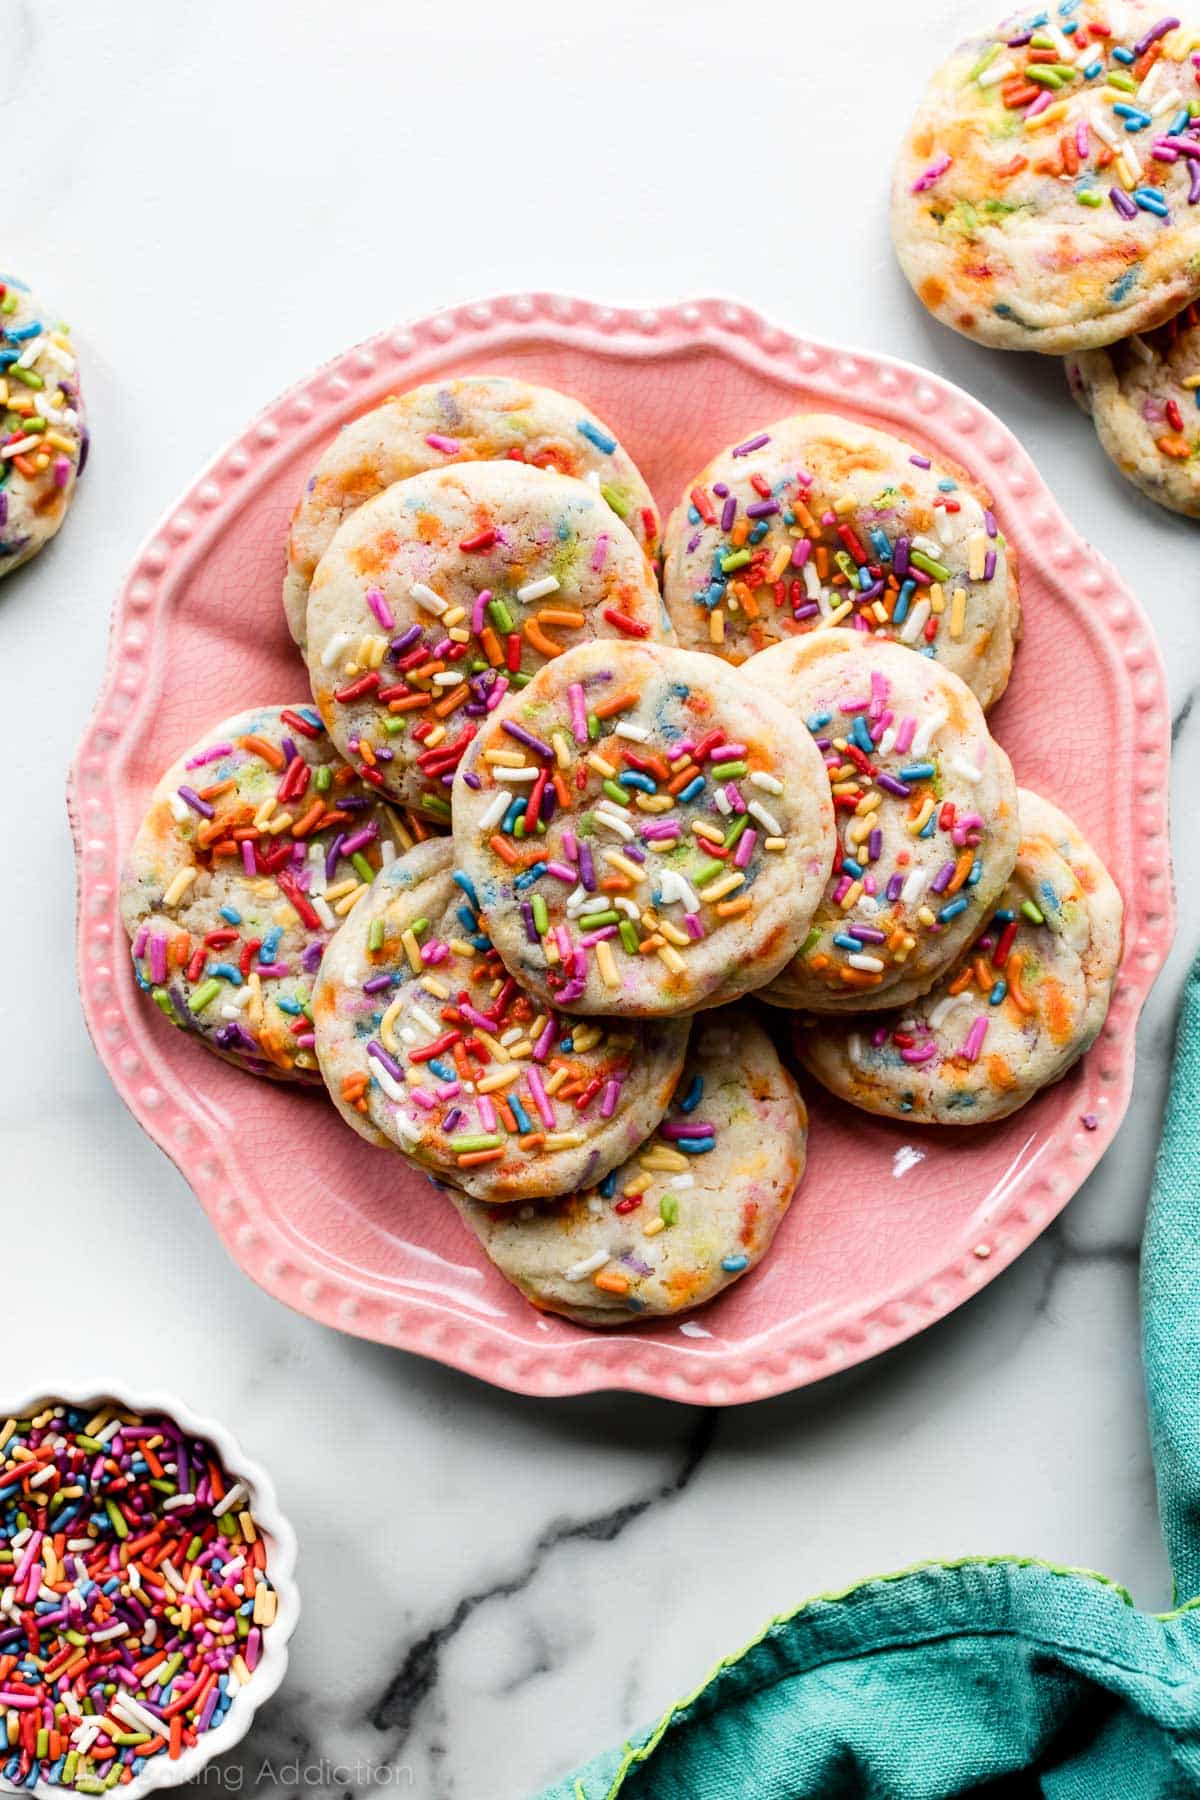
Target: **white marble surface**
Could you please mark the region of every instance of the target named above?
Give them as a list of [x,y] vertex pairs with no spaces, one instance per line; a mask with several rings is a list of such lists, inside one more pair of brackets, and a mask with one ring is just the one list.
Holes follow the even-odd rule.
[[62,778],[99,679],[110,599],[142,535],[204,458],[283,385],[350,342],[413,313],[488,290],[547,286],[631,302],[730,292],[789,325],[923,361],[976,392],[1023,437],[1072,518],[1138,588],[1164,643],[1178,725],[1180,793],[1198,764],[1195,527],[1152,509],[1110,471],[1052,362],[984,352],[925,318],[893,266],[884,222],[889,155],[936,47],[955,33],[956,0],[799,9],[776,0],[740,12],[714,0],[616,0],[585,10],[550,0],[389,5],[378,0],[91,0],[0,0],[0,80],[9,217],[1,259],[56,297],[76,327],[94,426],[94,460],[60,544],[0,590],[6,789],[38,850],[19,859],[6,832],[7,969],[3,987],[4,1377],[19,1390],[59,1372],[161,1382],[224,1418],[271,1467],[302,1539],[305,1609],[286,1692],[259,1722],[243,1758],[249,1787],[264,1757],[360,1761],[363,1774],[324,1785],[365,1792],[371,1763],[394,1762],[402,1792],[479,1800],[516,1798],[655,1713],[764,1622],[811,1592],[926,1556],[1011,1550],[1107,1570],[1150,1606],[1169,1599],[1148,1461],[1138,1353],[1135,1259],[1180,978],[1200,927],[1200,852],[1190,831],[1177,841],[1181,936],[1141,1027],[1136,1102],[1115,1148],[1055,1229],[969,1307],[894,1355],[804,1393],[719,1416],[626,1397],[536,1404],[319,1328],[271,1303],[233,1268],[182,1180],[125,1114],[94,1056],[74,1006],[72,877]]

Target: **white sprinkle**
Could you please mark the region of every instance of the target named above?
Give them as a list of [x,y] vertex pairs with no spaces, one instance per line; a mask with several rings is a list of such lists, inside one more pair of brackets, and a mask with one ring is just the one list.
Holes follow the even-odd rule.
[[580,903],[577,910],[581,917],[585,917],[590,914],[609,910],[609,899],[607,895],[602,893],[585,893],[585,897]]
[[190,809],[177,793],[172,793],[169,797],[169,804],[174,818],[181,823],[188,818]]
[[913,756],[918,758],[926,754],[935,737],[949,721],[949,713],[944,709],[937,709],[926,718],[915,733],[910,748]]
[[776,836],[783,835],[783,827],[759,800],[753,800],[748,803],[747,812],[758,821],[770,835]]
[[413,1005],[408,1016],[432,1036],[436,1037],[440,1035],[442,1028],[427,1010],[419,1005]]
[[689,1171],[674,1175],[670,1178],[669,1185],[672,1191],[689,1189],[695,1186],[695,1178]]
[[190,1491],[169,1496],[163,1503],[163,1511],[174,1510],[184,1506],[193,1506],[196,1502],[196,1494]]
[[435,686],[447,688],[454,687],[462,684],[466,680],[466,676],[459,669],[437,672],[432,678]]
[[504,779],[508,782],[516,782],[520,784],[528,782],[532,783],[536,778],[539,772],[536,766],[526,766],[504,769]]
[[507,789],[501,788],[497,791],[481,816],[479,822],[479,829],[484,832],[491,832],[504,816],[515,797]]
[[749,778],[750,784],[768,793],[777,796],[783,793],[783,784],[778,778],[764,771],[754,771]]
[[608,1250],[598,1250],[593,1255],[574,1264],[563,1271],[564,1278],[571,1282],[577,1282],[596,1272],[612,1259]]
[[516,590],[516,598],[523,603],[529,603],[543,598],[558,591],[560,584],[556,577],[550,575],[525,584]]
[[325,928],[330,930],[337,929],[338,921],[322,894],[310,891],[309,897],[311,905]]
[[1134,334],[1127,340],[1130,347],[1142,362],[1146,363],[1154,362],[1154,352],[1141,336]]
[[212,1515],[215,1519],[220,1517],[244,1500],[249,1498],[248,1489],[242,1481],[236,1481],[223,1497],[212,1509]]
[[597,807],[594,812],[595,819],[615,832],[626,841],[632,840],[635,835],[633,828],[621,817],[615,813],[603,808]]
[[713,798],[718,809],[721,813],[727,816],[732,812],[732,805],[724,791],[724,787],[718,787],[713,794]]
[[394,844],[391,840],[383,839],[380,844],[381,860],[381,867],[386,867],[396,860],[397,852]]
[[[91,1642],[104,1642],[127,1634],[129,1630],[128,1624],[123,1620],[99,1631],[90,1632]],[[168,1503],[164,1501],[164,1511]]]
[[847,962],[850,967],[867,972],[881,972],[885,966],[881,958],[865,954],[850,954],[847,958]]
[[1001,58],[977,77],[977,85],[983,88],[994,86],[1016,72],[1016,64],[1010,59]]
[[901,642],[911,645],[921,635],[931,611],[931,606],[928,600],[922,598],[912,610],[904,624],[900,633]]
[[616,726],[615,735],[638,743],[648,741],[651,735],[649,729],[626,721],[621,721]]
[[420,1141],[421,1133],[418,1127],[397,1107],[394,1111],[393,1118],[394,1126],[398,1133],[409,1143],[416,1143]]
[[896,737],[896,727],[890,725],[883,734],[876,748],[876,753],[880,758],[887,756],[893,749]]
[[626,914],[632,921],[640,920],[641,910],[637,903],[626,896],[614,895],[613,900],[615,906]]
[[948,771],[973,784],[979,782],[982,778],[982,770],[957,757],[946,757],[945,767]]
[[321,663],[323,667],[331,667],[338,662],[345,650],[350,647],[354,640],[353,634],[346,632],[335,633],[321,655]]
[[908,876],[901,891],[901,900],[907,905],[916,905],[923,895],[929,879],[928,871],[922,868],[914,868]]
[[955,1009],[963,1005],[971,1005],[971,996],[964,994],[955,996],[945,996],[932,1008],[928,1016],[928,1024],[931,1030],[937,1030]]
[[410,595],[423,609],[440,617],[447,609],[447,602],[425,584],[417,582],[410,586]]
[[681,873],[671,868],[663,868],[660,877],[660,890],[663,904],[682,903],[686,912],[698,912],[700,908],[699,900],[693,888]]
[[848,1035],[847,1046],[848,1059],[852,1066],[863,1068],[862,1054],[863,1048],[863,1039],[859,1033],[853,1032]]

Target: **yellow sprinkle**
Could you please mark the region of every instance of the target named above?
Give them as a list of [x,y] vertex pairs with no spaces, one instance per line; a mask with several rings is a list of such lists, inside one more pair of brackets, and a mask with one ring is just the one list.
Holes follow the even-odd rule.
[[586,759],[588,766],[605,779],[613,779],[618,771],[615,766],[597,752],[593,752]]
[[600,1042],[603,1035],[603,1028],[593,1024],[583,1027],[574,1028],[572,1032],[572,1038],[575,1054],[585,1054],[592,1049]]
[[669,795],[648,795],[643,792],[637,791],[635,797],[635,804],[638,809],[646,813],[655,814],[671,811],[675,800]]
[[402,1055],[402,1049],[395,1038],[393,1028],[404,1002],[404,997],[401,993],[392,1001],[381,1018],[379,1029],[382,1042],[389,1053],[394,1056]]
[[662,1144],[655,1144],[639,1158],[639,1168],[648,1173],[661,1172],[682,1172],[689,1167],[689,1159],[682,1153]]
[[542,948],[547,964],[553,966],[561,960],[555,938],[549,937],[544,942]]
[[745,883],[745,875],[739,871],[731,871],[703,887],[702,894],[705,903],[714,903],[732,893]]
[[[575,1131],[548,1133],[544,1144],[547,1150],[558,1150],[579,1147],[584,1141],[583,1132]],[[482,1091],[482,1083],[479,1090]]]
[[707,841],[722,845],[724,841],[724,833],[722,829],[712,822],[701,818],[693,819],[691,827],[693,834]]
[[255,828],[261,830],[265,828],[276,806],[276,800],[274,794],[261,803],[254,816],[252,821]]
[[246,1009],[248,1015],[253,1023],[261,1023],[262,1017],[262,997],[260,976],[253,970],[247,980],[250,997]]
[[882,600],[878,600],[873,603],[872,611],[878,623],[883,624],[888,624],[888,616],[886,607]]
[[688,937],[687,933],[670,921],[664,918],[658,922],[658,929],[669,942],[681,948],[688,946],[692,940]]
[[561,731],[555,731],[551,737],[551,743],[555,753],[556,763],[561,770],[569,767],[571,762],[571,753],[566,739]]
[[526,1059],[532,1055],[533,1045],[527,1038],[522,1038],[507,1046],[510,1057],[514,1060]]
[[787,840],[783,837],[767,837],[763,843],[763,850],[770,852],[778,852],[783,851],[786,847]]
[[860,897],[863,890],[863,884],[861,880],[855,880],[840,902],[842,911],[849,911]]
[[968,577],[973,580],[982,580],[985,571],[986,543],[985,532],[977,529],[970,537],[968,547]]
[[471,635],[468,629],[461,627],[452,628],[447,630],[447,634],[451,641],[457,643],[469,643]]
[[524,767],[526,759],[523,753],[505,749],[489,749],[484,751],[484,761],[494,765],[498,765],[506,767]]
[[438,725],[424,740],[423,749],[427,750],[435,747],[446,737],[446,729],[444,725]]
[[369,884],[363,883],[355,887],[353,891],[340,900],[333,909],[339,917],[346,917],[358,902],[369,890]]
[[511,1060],[508,1049],[497,1039],[481,1028],[475,1027],[473,1034],[481,1040],[499,1063],[506,1064]]
[[554,1095],[569,1078],[569,1070],[563,1067],[554,1071],[552,1075],[545,1080],[544,1085],[548,1095]]
[[401,933],[401,942],[409,961],[410,966],[415,974],[420,974],[424,967],[419,945],[412,929],[408,928]]
[[520,1079],[522,1071],[518,1066],[511,1064],[486,1076],[477,1083],[477,1093],[486,1094],[507,1086]]
[[824,623],[826,627],[834,627],[852,611],[852,602],[846,601],[834,609]]
[[269,834],[278,835],[290,828],[294,820],[294,816],[291,812],[285,811],[270,821],[266,828]]
[[[1068,110],[1068,103],[1064,100],[1055,103],[1033,118],[1026,117],[1024,127],[1026,131],[1042,130],[1064,118]],[[1124,94],[1121,98],[1128,98]]]
[[934,614],[941,614],[945,606],[945,596],[943,587],[939,582],[933,582],[930,587],[929,593],[931,610]]
[[791,556],[791,547],[789,543],[783,543],[768,567],[767,574],[768,582],[773,583],[778,580],[787,566]]
[[450,609],[443,614],[441,620],[442,625],[447,628],[458,625],[466,615],[466,608],[460,605]]
[[646,1192],[652,1185],[652,1175],[648,1172],[631,1178],[622,1188],[622,1197],[631,1198]]
[[655,1215],[646,1220],[643,1226],[643,1234],[647,1237],[655,1236],[665,1229],[666,1222],[661,1215]]
[[1190,391],[1200,387],[1200,373],[1183,377],[1182,386]]
[[604,984],[612,990],[620,986],[620,979],[610,945],[607,940],[602,940],[595,945],[596,961]]
[[162,899],[162,906],[172,908],[177,905],[196,878],[197,870],[192,866],[185,866],[179,870],[164,893]]
[[966,591],[960,587],[955,589],[952,598],[949,628],[951,637],[957,639],[961,637],[965,625]]
[[916,837],[927,822],[934,809],[935,802],[931,795],[927,795],[922,803],[920,810],[915,817],[907,822],[907,830],[909,835]]
[[70,439],[55,431],[47,430],[44,435],[44,443],[67,454],[72,454],[76,447]]
[[608,849],[603,854],[603,858],[609,865],[628,877],[637,885],[646,879],[646,871],[641,867],[614,849]]
[[457,938],[453,938],[447,942],[451,951],[456,957],[464,957],[471,958],[476,954],[474,948],[468,941]]
[[430,992],[438,998],[447,999],[451,991],[447,985],[426,973],[423,980],[423,986]]
[[857,502],[853,491],[847,491],[834,501],[833,510],[839,516],[844,516],[855,508]]
[[725,638],[725,615],[722,608],[714,608],[711,612],[709,618],[709,630],[710,642],[716,645],[724,644]]
[[387,650],[388,645],[387,638],[380,636],[374,636],[369,640],[368,663],[371,668],[378,668],[382,662]]
[[669,944],[664,944],[657,949],[657,955],[664,964],[672,973],[681,974],[686,973],[686,964],[676,948]]

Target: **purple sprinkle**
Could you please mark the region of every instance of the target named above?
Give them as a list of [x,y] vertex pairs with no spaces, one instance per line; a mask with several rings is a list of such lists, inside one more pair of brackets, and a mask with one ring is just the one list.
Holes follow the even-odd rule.
[[554,753],[550,745],[511,720],[502,721],[502,729],[516,740],[539,756],[549,759],[553,757]]
[[464,772],[463,777],[464,782],[474,790],[478,790],[481,786],[481,778],[472,772]]
[[720,519],[720,527],[723,532],[727,533],[732,527],[737,511],[737,499],[730,495],[724,502]]
[[875,777],[876,783],[886,791],[897,797],[907,798],[911,791],[908,786],[897,778],[885,772],[880,772]]
[[1124,218],[1128,220],[1136,217],[1138,210],[1136,204],[1129,200],[1122,190],[1114,186],[1109,191],[1109,198],[1115,210]]
[[1180,25],[1179,17],[1166,16],[1149,28],[1131,47],[1135,58],[1141,57],[1152,43]]
[[868,856],[870,861],[876,861],[882,853],[882,832],[880,828],[876,827],[871,830],[868,839]]
[[579,866],[580,880],[586,891],[591,892],[595,891],[595,882],[594,865],[590,847],[586,842],[579,842]]
[[765,445],[770,442],[770,433],[761,433],[733,448],[730,454],[734,457],[742,457]]
[[422,626],[418,623],[411,626],[389,643],[389,655],[393,658],[397,658],[410,648],[420,639],[422,632]]
[[820,612],[819,603],[811,602],[793,610],[793,620],[801,621],[814,616]]
[[325,864],[326,880],[334,879],[338,861],[341,855],[345,839],[345,833],[338,833],[328,847],[325,858]]
[[930,892],[941,894],[953,877],[956,865],[955,861],[952,859],[942,865],[930,883]]
[[997,559],[995,550],[989,549],[986,553],[985,559],[984,578],[987,581],[992,580],[995,574]]
[[727,497],[729,493],[729,487],[723,482],[718,482],[713,484],[713,491],[716,496],[723,499]]
[[341,856],[350,857],[380,835],[378,825],[373,821],[351,836],[345,838],[341,846]]
[[446,1134],[450,1134],[462,1123],[465,1116],[463,1109],[455,1105],[443,1120],[441,1130]]
[[404,1079],[404,1073],[401,1067],[388,1053],[379,1042],[372,1040],[367,1044],[367,1054],[375,1058],[396,1082],[403,1083]]
[[1189,173],[1190,181],[1188,199],[1189,205],[1195,205],[1200,199],[1200,163],[1194,161],[1189,164]]
[[536,945],[539,941],[539,936],[534,919],[531,902],[523,899],[520,903],[520,910],[525,929],[527,942]]
[[362,989],[363,993],[373,994],[381,992],[390,987],[392,983],[392,976],[388,974],[379,974],[363,982]]
[[190,808],[205,818],[211,820],[215,815],[215,809],[210,803],[206,802],[189,786],[180,786],[177,792]]
[[852,925],[847,928],[849,935],[864,943],[882,944],[887,941],[886,934],[876,928],[863,925]]
[[763,500],[747,507],[747,517],[757,520],[780,513],[780,507],[776,500],[772,500]]
[[[895,542],[892,561],[893,571],[896,575],[902,577],[908,574],[909,568],[909,553],[911,540],[906,536],[899,536]],[[909,461],[918,462],[923,460],[913,456]],[[926,459],[924,467],[930,466]]]
[[989,509],[985,509],[984,514],[984,519],[985,527],[988,537],[995,538],[997,534],[997,522],[994,513]]
[[894,902],[900,898],[904,883],[904,878],[900,873],[894,873],[886,885],[885,895],[889,902]]

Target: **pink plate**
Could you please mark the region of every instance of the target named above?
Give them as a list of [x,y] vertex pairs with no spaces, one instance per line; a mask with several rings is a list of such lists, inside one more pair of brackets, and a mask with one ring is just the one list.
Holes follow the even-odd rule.
[[[99,1054],[133,1114],[187,1177],[232,1256],[268,1292],[321,1322],[439,1359],[511,1390],[549,1395],[618,1387],[712,1405],[791,1390],[897,1343],[958,1306],[1031,1243],[1091,1172],[1119,1126],[1131,1092],[1136,1017],[1170,944],[1173,918],[1167,827],[1169,712],[1161,660],[1147,619],[1115,573],[1070,526],[1015,437],[972,397],[914,366],[796,338],[736,304],[712,300],[636,312],[532,294],[463,305],[356,347],[280,398],[206,468],[143,547],[115,609],[103,690],[74,762],[68,793],[78,861],[78,972],[84,1012]],[[158,772],[214,721],[244,705],[304,698],[305,676],[284,627],[279,597],[288,517],[309,468],[336,428],[387,394],[435,377],[472,371],[513,372],[575,393],[617,427],[665,511],[713,452],[791,410],[832,407],[896,430],[968,467],[991,487],[1002,528],[1018,547],[1026,626],[1012,685],[992,718],[1023,782],[1063,803],[1102,853],[1126,895],[1126,957],[1102,1037],[1074,1072],[1006,1122],[976,1130],[911,1129],[859,1115],[813,1092],[810,1163],[801,1191],[765,1264],[697,1317],[597,1333],[537,1313],[493,1270],[438,1191],[393,1158],[361,1143],[319,1099],[245,1077],[190,1043],[137,995],[117,906],[118,869]]]

